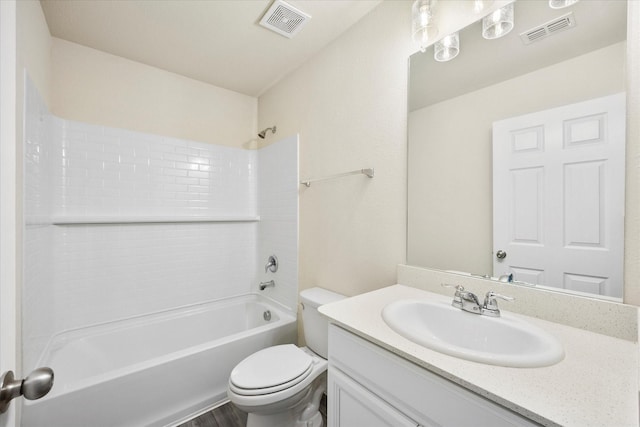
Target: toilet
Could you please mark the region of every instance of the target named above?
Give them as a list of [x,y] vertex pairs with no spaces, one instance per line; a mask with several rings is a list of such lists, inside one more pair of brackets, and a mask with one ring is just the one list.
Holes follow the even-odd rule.
[[227,392],[230,401],[240,409],[248,413],[247,427],[321,427],[323,423],[319,408],[321,398],[326,389],[326,378],[328,347],[328,320],[317,311],[319,306],[345,298],[345,296],[320,288],[315,287],[300,292],[304,333],[307,347],[298,347],[292,344],[273,346],[259,351],[242,360],[232,371],[230,375]]

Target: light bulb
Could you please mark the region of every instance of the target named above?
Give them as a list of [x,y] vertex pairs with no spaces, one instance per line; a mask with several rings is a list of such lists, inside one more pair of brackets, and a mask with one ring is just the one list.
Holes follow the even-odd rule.
[[580,0],[549,0],[549,6],[553,9],[559,9],[567,7],[572,5],[578,2]]
[[412,10],[412,37],[415,42],[423,52],[429,44],[437,37],[438,29],[433,20],[433,7],[436,1],[432,0],[417,0],[413,3]]
[[495,39],[503,36],[509,33],[514,28],[514,4],[511,3],[506,6],[493,12],[485,17],[484,17],[482,22],[483,26],[482,34],[485,39]]
[[451,34],[446,36],[442,39],[435,43],[434,48],[434,59],[439,62],[443,62],[448,61],[454,59],[458,55],[459,51],[459,36],[458,32]]

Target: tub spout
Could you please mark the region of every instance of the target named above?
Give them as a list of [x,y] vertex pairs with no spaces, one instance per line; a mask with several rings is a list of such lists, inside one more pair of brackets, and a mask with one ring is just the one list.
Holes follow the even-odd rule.
[[268,287],[274,287],[275,285],[274,279],[269,281],[265,282],[260,282],[259,288],[261,291],[266,289]]

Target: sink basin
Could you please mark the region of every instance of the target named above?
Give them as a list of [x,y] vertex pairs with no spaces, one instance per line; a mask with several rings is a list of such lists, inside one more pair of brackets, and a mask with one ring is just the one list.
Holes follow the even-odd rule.
[[556,338],[537,326],[505,313],[500,317],[492,317],[465,312],[444,302],[409,300],[400,300],[389,304],[382,310],[382,318],[392,330],[411,341],[428,348],[445,354],[472,361],[499,366],[528,368],[549,366],[559,362],[565,357],[562,345]]

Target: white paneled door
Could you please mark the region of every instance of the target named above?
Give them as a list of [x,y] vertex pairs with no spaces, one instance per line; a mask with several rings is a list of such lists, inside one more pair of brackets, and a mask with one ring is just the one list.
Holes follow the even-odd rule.
[[514,280],[621,298],[623,277],[625,109],[625,94],[618,94],[494,122],[493,127],[493,226],[494,276],[513,274]]

